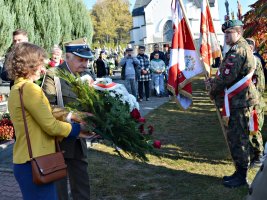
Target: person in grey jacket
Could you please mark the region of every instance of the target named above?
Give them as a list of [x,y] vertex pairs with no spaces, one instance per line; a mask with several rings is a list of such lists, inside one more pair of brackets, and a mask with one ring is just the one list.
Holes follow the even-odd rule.
[[155,53],[154,55],[154,59],[151,60],[150,65],[150,70],[152,71],[153,81],[154,87],[156,92],[156,96],[160,97],[163,96],[164,96],[164,80],[165,64],[163,60],[159,58],[159,53]]
[[129,93],[137,97],[136,81],[139,76],[139,72],[138,67],[140,65],[140,61],[135,57],[133,55],[133,49],[131,48],[127,48],[126,51],[125,57],[121,59],[120,64],[122,66],[122,70],[121,75],[122,80],[125,80],[125,85]]

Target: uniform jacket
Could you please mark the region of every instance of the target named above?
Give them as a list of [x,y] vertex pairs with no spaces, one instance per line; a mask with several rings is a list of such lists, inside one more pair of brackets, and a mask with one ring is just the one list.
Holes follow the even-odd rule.
[[[49,69],[46,74],[43,85],[43,90],[49,101],[52,106],[53,111],[53,115],[57,116],[59,118],[65,119],[68,113],[65,108],[63,108],[57,107],[57,96],[54,79],[55,73],[57,69],[61,69],[69,71],[65,62],[63,64],[58,66],[59,67]],[[79,138],[81,139],[71,138],[67,138],[62,140],[60,144],[61,150],[65,150],[64,157],[67,158],[81,158],[86,157],[87,153],[87,148],[85,139]],[[65,80],[61,79],[60,79],[62,95],[63,99],[64,105],[66,105],[72,102],[76,101],[77,96],[76,95],[72,90],[70,85]]]
[[262,108],[266,107],[265,106],[265,102],[263,97],[265,88],[265,79],[264,72],[260,59],[256,56],[254,55],[255,58],[257,62],[256,63],[256,68],[252,77],[252,80],[257,89],[259,93],[259,101],[260,99],[259,106]]
[[[242,36],[236,43],[235,45],[231,47],[229,51],[226,54],[219,68],[220,74],[214,78],[211,82],[211,89],[210,94],[216,98],[220,96],[223,92],[225,88],[229,88],[249,73],[255,68],[255,63],[252,51],[246,41]],[[252,106],[258,104],[258,91],[252,81],[249,86],[244,89],[232,98],[230,103],[231,105],[230,109],[239,108],[243,108]],[[223,105],[219,105],[220,107]]]
[[71,124],[63,122],[56,120],[52,114],[50,105],[48,100],[40,87],[27,79],[20,78],[15,81],[15,83],[10,92],[10,95],[8,99],[8,107],[15,130],[16,140],[13,151],[13,163],[17,164],[21,164],[26,162],[30,160],[29,156],[27,143],[24,128],[24,124],[22,115],[22,111],[20,103],[19,88],[25,83],[23,90],[23,98],[25,110],[26,117],[29,133],[33,155],[33,157],[40,156],[56,152],[55,151],[55,136],[67,137],[71,131]]

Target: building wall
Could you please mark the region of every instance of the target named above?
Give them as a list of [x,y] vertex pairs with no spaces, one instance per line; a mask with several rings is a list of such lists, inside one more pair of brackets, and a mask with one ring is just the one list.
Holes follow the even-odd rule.
[[[171,6],[171,0],[153,0],[144,8],[145,16],[137,16],[133,17],[134,28],[131,32],[131,41],[134,41],[133,45],[135,46],[140,45],[144,45],[148,46],[154,43],[163,43],[163,30],[164,26],[167,21],[172,19]],[[183,0],[184,4],[187,15],[192,29],[192,33],[195,40],[198,45],[198,41],[200,32],[200,16],[201,8],[197,7],[195,0]],[[211,14],[213,18],[214,22],[215,30],[217,34],[220,44],[223,44],[224,39],[223,34],[221,30],[221,25],[219,19],[218,8],[218,4],[216,0],[215,0],[214,7],[211,7]],[[168,42],[171,43],[171,41]]]

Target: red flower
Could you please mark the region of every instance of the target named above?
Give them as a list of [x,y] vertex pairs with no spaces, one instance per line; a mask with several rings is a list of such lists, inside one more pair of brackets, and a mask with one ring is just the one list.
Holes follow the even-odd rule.
[[140,113],[138,109],[134,108],[131,112],[130,114],[132,115],[130,116],[137,120],[141,117]]
[[154,127],[151,125],[149,125],[148,128],[148,132],[151,136],[154,131]]
[[56,63],[56,62],[52,60],[47,64],[51,67],[55,67]]
[[153,144],[154,148],[156,148],[160,149],[161,147],[161,142],[159,140],[155,140]]
[[138,120],[138,122],[143,123],[147,122],[146,121],[146,119],[142,117],[141,116]]

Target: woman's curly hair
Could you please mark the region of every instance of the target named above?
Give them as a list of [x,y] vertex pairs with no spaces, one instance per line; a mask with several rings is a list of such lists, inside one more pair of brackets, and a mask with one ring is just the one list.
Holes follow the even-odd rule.
[[42,65],[44,64],[45,60],[47,57],[47,55],[44,49],[34,44],[26,42],[24,42],[15,45],[8,54],[7,60],[5,65],[8,75],[11,80],[14,80],[21,77],[26,78],[27,78],[31,75],[34,74],[37,69],[37,66]]

